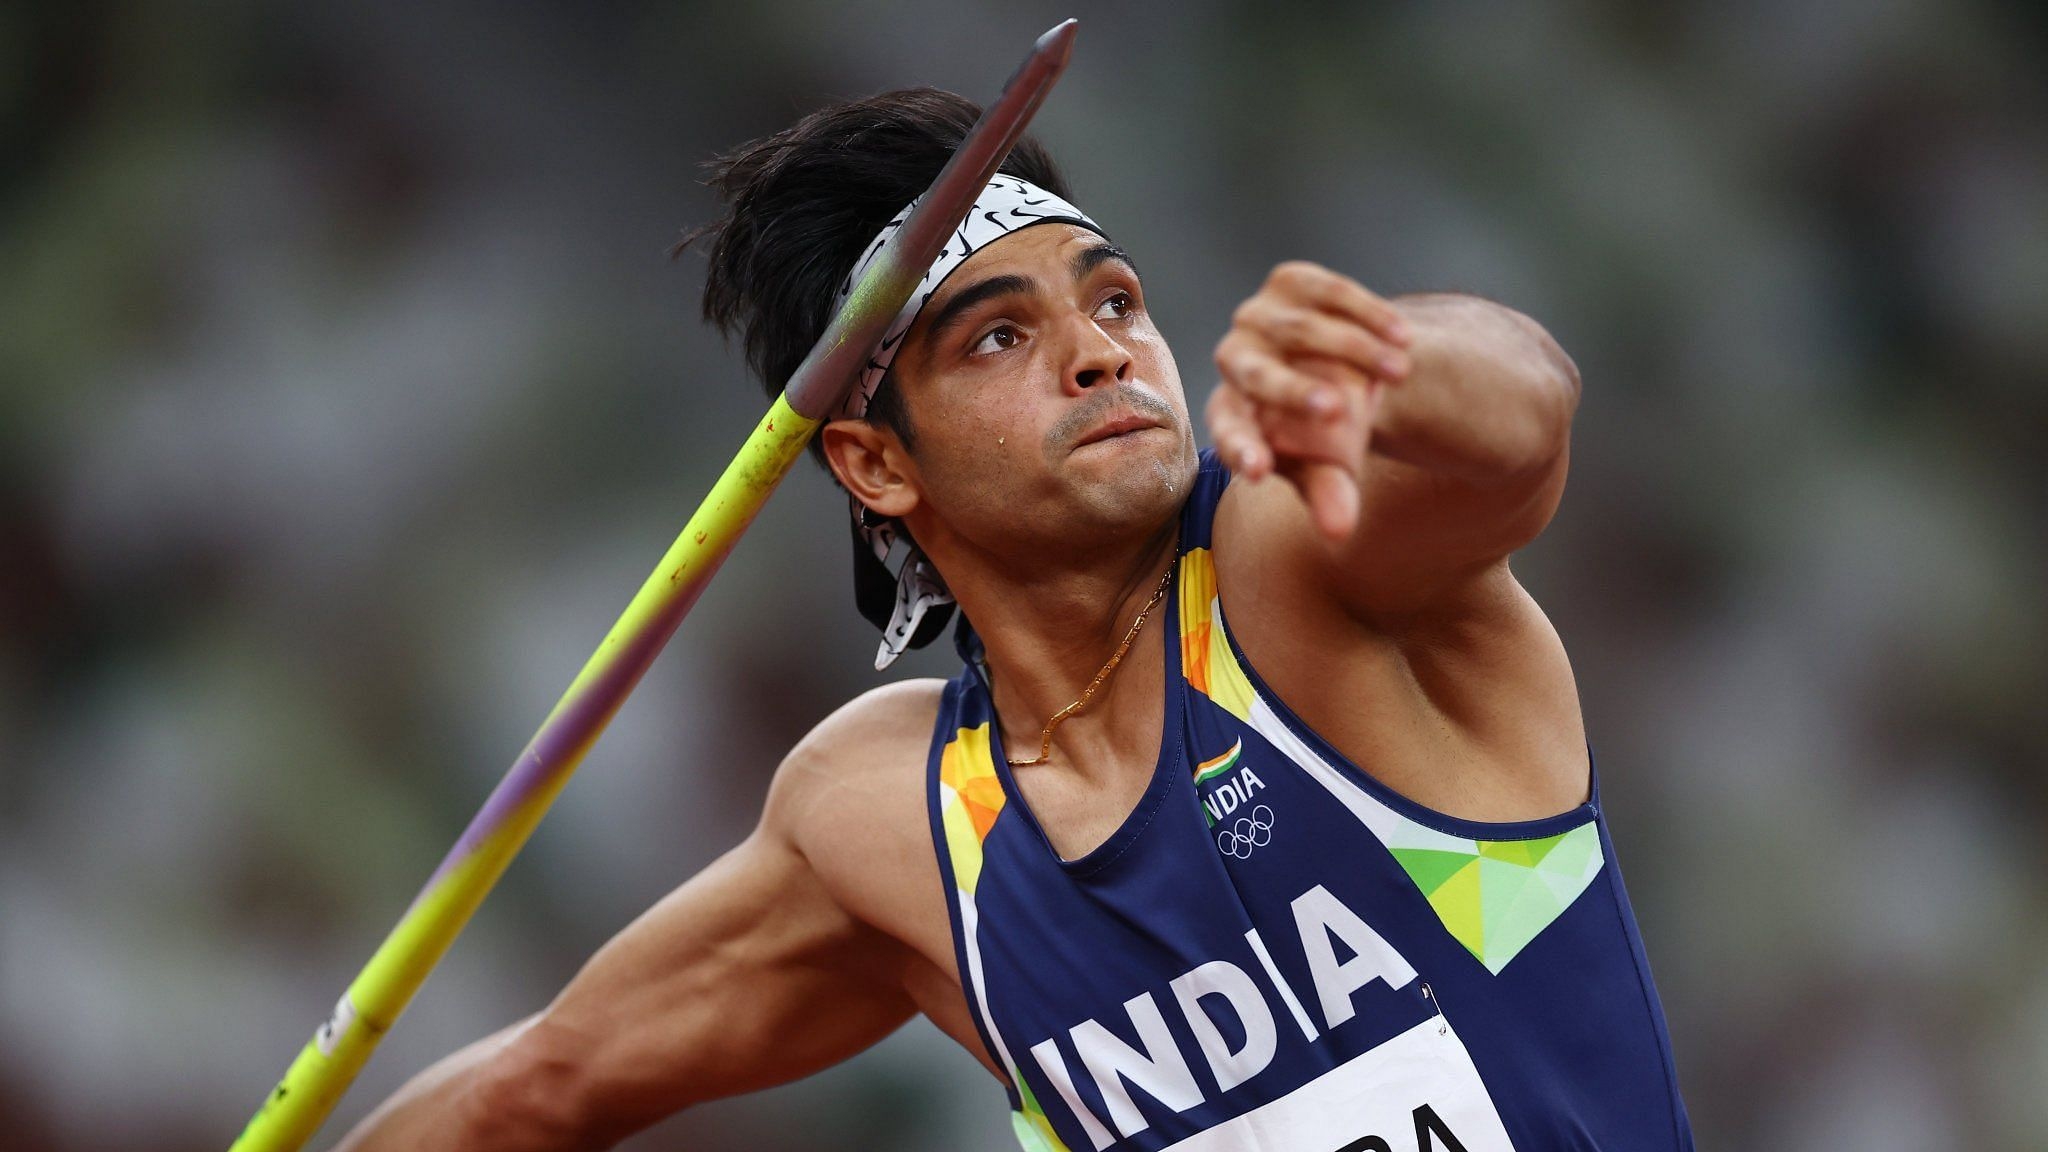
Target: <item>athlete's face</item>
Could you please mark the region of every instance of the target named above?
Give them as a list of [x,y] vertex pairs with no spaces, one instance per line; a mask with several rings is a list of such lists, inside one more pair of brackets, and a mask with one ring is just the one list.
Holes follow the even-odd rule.
[[1154,530],[1177,510],[1197,467],[1195,444],[1176,364],[1146,309],[1142,285],[1128,257],[1099,235],[1072,225],[1043,223],[994,241],[955,271],[923,309],[895,362],[891,387],[901,388],[916,448],[902,462],[903,483],[876,510],[903,517],[928,551],[941,531],[997,555],[1058,543],[1089,544]]

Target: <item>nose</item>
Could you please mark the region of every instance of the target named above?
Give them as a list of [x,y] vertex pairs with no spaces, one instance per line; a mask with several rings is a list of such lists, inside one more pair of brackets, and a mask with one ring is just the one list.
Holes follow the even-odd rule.
[[1077,395],[1111,380],[1122,382],[1128,379],[1131,371],[1131,356],[1123,347],[1089,317],[1080,321],[1077,343],[1070,370],[1066,377],[1066,389],[1070,394]]

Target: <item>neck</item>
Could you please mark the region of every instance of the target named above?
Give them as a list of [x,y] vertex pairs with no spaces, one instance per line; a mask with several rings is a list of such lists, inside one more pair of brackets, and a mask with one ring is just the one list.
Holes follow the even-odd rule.
[[[1012,759],[1030,759],[1038,754],[1045,724],[1053,715],[1074,702],[1112,656],[1160,585],[1174,558],[1177,516],[1156,533],[1122,550],[1088,549],[1085,563],[1076,566],[1021,571],[1013,565],[956,562],[947,568],[949,586],[982,640],[1004,743]],[[1093,774],[1132,756],[1148,763],[1156,744],[1165,602],[1155,608],[1114,673],[1102,684],[1086,709],[1061,723],[1053,735],[1052,762]],[[965,569],[956,583],[952,570]]]

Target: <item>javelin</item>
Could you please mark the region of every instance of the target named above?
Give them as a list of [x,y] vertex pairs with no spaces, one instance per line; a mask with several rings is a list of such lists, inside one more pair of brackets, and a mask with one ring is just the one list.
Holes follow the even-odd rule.
[[962,142],[911,215],[893,235],[655,569],[402,917],[232,1145],[231,1152],[295,1152],[312,1136],[525,841],[568,779],[676,629],[817,428],[839,409],[871,353],[1033,116],[1069,60],[1077,22],[1071,18],[1045,33]]

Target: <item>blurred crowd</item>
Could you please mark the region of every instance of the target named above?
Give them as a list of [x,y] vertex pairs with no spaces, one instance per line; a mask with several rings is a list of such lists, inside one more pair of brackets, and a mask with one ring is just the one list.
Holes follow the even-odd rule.
[[[735,353],[697,320],[701,260],[667,255],[682,229],[716,215],[700,163],[829,99],[925,82],[986,100],[1061,6],[904,0],[875,3],[54,3],[0,7],[0,1145],[23,1152],[224,1147],[389,927],[692,509],[764,405]],[[1198,411],[1229,310],[1282,258],[1323,261],[1382,291],[1468,290],[1545,322],[1586,380],[1570,490],[1555,526],[1516,563],[1571,649],[1620,854],[1664,999],[1700,1146],[1810,1152],[2048,1148],[2048,707],[2048,18],[2037,5],[1902,0],[1184,3],[1086,9],[1073,66],[1035,125],[1069,170],[1081,204],[1135,254]],[[872,684],[873,634],[852,609],[844,505],[807,463],[771,506],[337,1114],[327,1139],[435,1057],[542,1006],[598,944],[749,831],[780,753],[838,702]],[[799,1085],[681,1115],[633,1149],[1007,1149],[1001,1089],[919,1021],[853,1063]],[[898,669],[950,675],[945,644]]]

